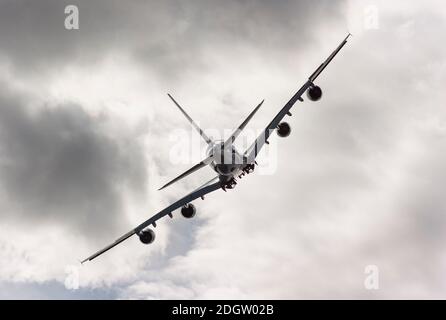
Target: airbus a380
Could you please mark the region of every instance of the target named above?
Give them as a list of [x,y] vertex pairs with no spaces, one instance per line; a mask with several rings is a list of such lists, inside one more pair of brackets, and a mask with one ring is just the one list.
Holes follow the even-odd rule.
[[291,109],[297,101],[304,102],[302,97],[305,93],[310,101],[319,101],[322,96],[322,89],[314,83],[315,81],[346,43],[350,35],[347,36],[322,64],[315,70],[304,84],[277,114],[259,136],[245,152],[241,153],[237,151],[233,144],[235,140],[261,106],[263,101],[255,108],[226,141],[220,142],[214,141],[206,135],[169,93],[169,97],[206,142],[208,146],[207,157],[182,174],[164,185],[160,190],[178,181],[203,167],[210,166],[218,175],[194,191],[170,205],[119,238],[114,242],[85,259],[81,262],[90,261],[136,234],[142,243],[149,244],[155,240],[155,233],[149,226],[156,227],[157,221],[165,216],[173,217],[173,212],[179,208],[183,217],[190,218],[195,217],[196,209],[191,202],[199,198],[204,199],[205,195],[220,189],[226,191],[235,187],[238,179],[254,171],[257,164],[255,160],[264,145],[269,143],[270,136],[275,129],[279,137],[287,137],[291,131],[290,125],[286,122],[282,121],[285,116],[291,116]]

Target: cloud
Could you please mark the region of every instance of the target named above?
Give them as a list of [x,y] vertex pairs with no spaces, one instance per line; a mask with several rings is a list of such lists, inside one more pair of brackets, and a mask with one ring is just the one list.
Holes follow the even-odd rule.
[[[446,161],[443,156],[445,112],[440,107],[444,94],[439,85],[444,79],[444,58],[440,58],[441,43],[426,40],[426,34],[445,27],[434,11],[426,10],[415,18],[411,10],[398,20],[394,15],[393,6],[379,2],[383,26],[353,39],[319,81],[325,91],[324,99],[316,105],[308,102],[296,108],[291,119],[293,134],[287,141],[274,140],[278,145],[278,170],[274,176],[251,176],[239,185],[236,192],[204,204],[199,203],[201,213],[208,221],[195,235],[195,245],[182,256],[178,256],[154,279],[148,275],[141,275],[149,285],[138,284],[128,287],[125,297],[175,297],[172,293],[187,289],[186,297],[207,298],[442,298],[445,288],[442,273],[445,259],[440,248],[444,242],[444,227],[442,215],[446,204],[441,198],[443,165]],[[380,291],[369,291],[364,288],[364,267],[375,263],[380,269]],[[294,72],[284,72],[285,79],[268,88],[269,92],[284,91],[282,83],[293,83]],[[262,112],[268,112],[268,105],[280,105],[284,103],[273,95]],[[271,73],[274,66],[262,66]],[[424,49],[414,51],[415,45]],[[427,20],[438,22],[426,25]]]
[[[168,80],[170,84],[178,78],[186,77],[189,69],[213,68],[213,56],[220,54],[220,50],[237,50],[241,47],[252,46],[273,52],[282,52],[284,46],[302,48],[314,39],[308,33],[301,33],[299,38],[294,37],[294,30],[303,29],[315,19],[327,14],[339,17],[340,13],[336,2],[330,1],[280,1],[273,5],[267,1],[195,1],[188,3],[181,1],[128,1],[124,10],[121,2],[116,0],[74,1],[64,1],[48,0],[37,3],[28,0],[2,1],[0,15],[0,37],[4,43],[0,53],[13,67],[18,72],[37,77],[41,73],[52,73],[71,65],[89,65],[98,63],[108,55],[125,52],[131,53],[135,59],[156,76],[158,81]],[[68,5],[77,5],[79,9],[80,30],[70,31],[64,28],[64,8]]]
[[[186,165],[169,163],[170,134],[177,128],[187,128],[187,124],[164,94],[169,90],[204,128],[232,128],[264,97],[266,102],[250,124],[250,128],[262,128],[346,33],[348,21],[363,16],[363,3],[349,11],[350,2],[261,1],[129,2],[124,10],[120,1],[79,2],[81,30],[72,33],[63,29],[63,3],[49,2],[23,7],[26,2],[2,2],[0,17],[0,35],[9,44],[0,50],[4,60],[10,63],[10,74],[0,95],[1,204],[8,207],[2,217],[5,232],[0,238],[3,265],[0,274],[4,287],[13,287],[17,296],[26,290],[42,290],[42,296],[59,296],[52,282],[63,283],[66,263],[109,242],[203,181],[206,170],[159,194],[156,190],[162,182],[178,174]],[[373,1],[379,12],[379,29],[357,33],[319,79],[325,96],[317,105],[308,101],[297,105],[289,121],[294,131],[288,139],[271,138],[277,149],[277,170],[274,175],[252,175],[242,180],[234,192],[217,192],[196,203],[199,215],[191,221],[178,218],[162,220],[157,227],[157,240],[151,247],[142,247],[135,237],[80,269],[82,297],[93,287],[103,297],[146,298],[443,298],[445,289],[442,273],[446,259],[440,248],[444,242],[444,203],[441,192],[443,183],[445,122],[444,99],[445,64],[442,43],[427,36],[446,28],[437,1],[414,4]],[[364,268],[371,263],[380,268],[380,291],[369,291],[364,288]],[[131,129],[140,117],[148,129]],[[131,202],[132,195],[142,193],[143,197]],[[16,286],[19,281],[28,281],[31,286]],[[12,17],[27,16],[26,24]],[[267,149],[258,161],[266,162]],[[38,91],[28,84],[38,84]]]
[[28,109],[26,100],[17,94],[8,92],[4,88],[0,95],[0,165],[1,187],[5,195],[5,204],[9,210],[3,210],[2,219],[15,219],[27,225],[43,224],[52,222],[64,225],[72,232],[81,232],[90,236],[102,234],[106,230],[118,230],[123,208],[120,193],[123,188],[143,195],[147,181],[144,156],[135,136],[131,136],[123,130],[113,133],[107,126],[107,114],[96,117],[87,114],[80,105],[70,104],[39,108],[36,112]]

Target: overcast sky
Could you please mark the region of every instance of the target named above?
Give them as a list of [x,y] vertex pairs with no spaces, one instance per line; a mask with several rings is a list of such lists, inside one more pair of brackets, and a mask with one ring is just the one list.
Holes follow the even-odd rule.
[[[287,1],[192,1],[45,0],[0,0],[0,298],[172,298],[176,299],[239,298],[291,299],[310,298],[446,298],[446,254],[444,248],[446,229],[446,112],[445,107],[446,51],[442,40],[446,31],[446,11],[441,0],[422,1]],[[282,140],[274,134],[258,161],[265,171],[245,177],[232,192],[218,191],[195,203],[198,211],[195,219],[185,220],[177,212],[173,220],[163,219],[158,223],[155,243],[144,247],[136,236],[94,261],[80,266],[80,261],[215,175],[208,167],[161,192],[156,189],[203,158],[199,153],[201,141],[165,94],[170,92],[214,139],[238,125],[263,98],[265,102],[246,130],[245,140],[263,128],[349,31],[355,35],[317,81],[324,91],[322,101],[298,103],[293,110],[291,137]],[[79,8],[79,30],[65,29],[65,6],[72,4]],[[372,265],[379,267],[379,290],[365,289],[365,267]],[[69,290],[64,286],[73,274],[79,276],[79,290]],[[180,145],[188,156],[176,157]]]

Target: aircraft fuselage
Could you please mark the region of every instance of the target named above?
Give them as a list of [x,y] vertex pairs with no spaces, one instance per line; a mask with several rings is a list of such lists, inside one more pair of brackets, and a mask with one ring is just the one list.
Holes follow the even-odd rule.
[[228,145],[225,149],[224,142],[217,142],[210,146],[208,150],[208,156],[213,155],[213,160],[210,164],[213,170],[217,172],[219,176],[220,181],[224,182],[227,189],[232,189],[236,184],[236,176],[240,177],[244,174],[243,167],[245,166],[244,159],[243,155],[237,151],[237,149],[232,145]]

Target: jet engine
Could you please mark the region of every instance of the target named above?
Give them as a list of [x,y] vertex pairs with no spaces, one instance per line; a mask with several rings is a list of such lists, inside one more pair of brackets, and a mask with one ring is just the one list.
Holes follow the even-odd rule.
[[181,208],[181,212],[182,216],[188,219],[192,218],[194,217],[196,213],[196,209],[194,205],[190,203]]
[[140,240],[143,244],[148,244],[152,243],[155,239],[155,234],[153,230],[149,229],[141,231],[138,235]]
[[309,88],[306,93],[309,100],[310,99],[312,101],[317,101],[321,99],[322,95],[322,89],[318,86],[313,86]]
[[291,129],[290,125],[286,122],[281,122],[278,126],[277,130],[277,134],[282,138],[287,137],[290,135]]

